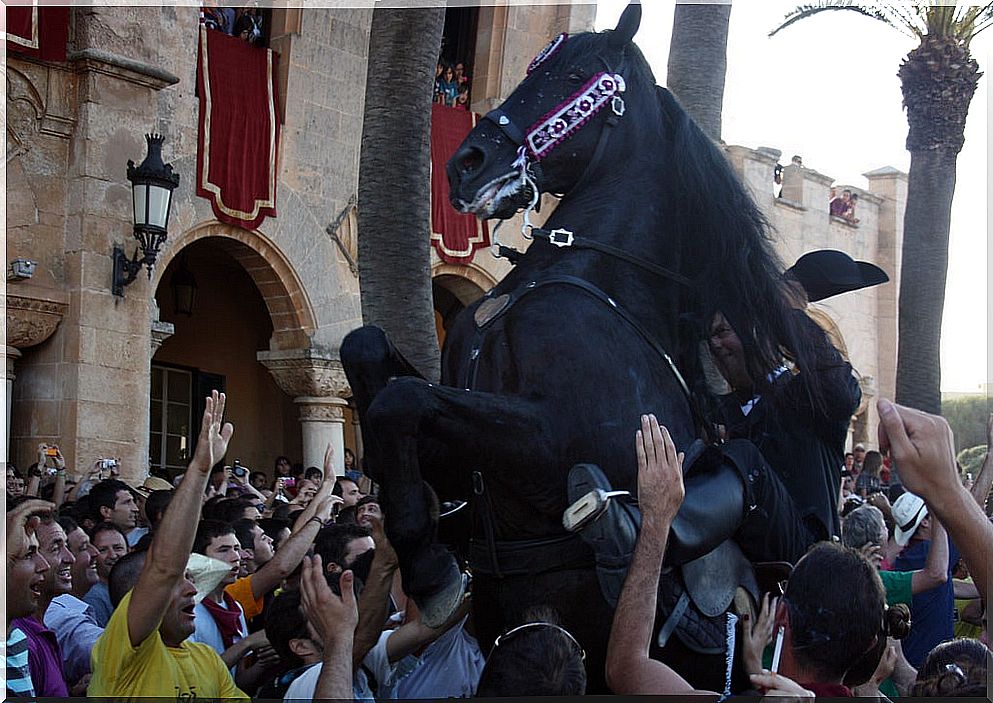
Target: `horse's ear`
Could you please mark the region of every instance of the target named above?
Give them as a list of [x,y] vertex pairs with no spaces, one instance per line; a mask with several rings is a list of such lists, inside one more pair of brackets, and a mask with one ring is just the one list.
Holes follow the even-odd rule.
[[609,34],[609,44],[615,48],[621,48],[632,40],[640,25],[642,14],[642,10],[640,2],[631,2],[622,14],[614,31]]

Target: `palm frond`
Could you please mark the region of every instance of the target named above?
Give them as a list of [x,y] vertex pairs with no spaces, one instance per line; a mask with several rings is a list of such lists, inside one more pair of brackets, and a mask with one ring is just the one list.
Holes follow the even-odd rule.
[[910,36],[915,38],[920,36],[913,22],[899,10],[896,3],[868,3],[862,4],[849,0],[823,0],[819,3],[799,6],[786,15],[783,22],[769,33],[770,38],[794,23],[825,11],[850,11],[872,19],[880,21]]
[[890,23],[894,26],[901,26],[906,28],[908,33],[912,34],[915,38],[919,38],[923,33],[925,29],[924,17],[916,11],[919,6],[909,5],[905,2],[898,1],[894,3],[888,2],[879,2],[875,3],[880,11],[890,16]]
[[972,38],[985,29],[993,24],[993,0],[986,5],[981,7],[977,6],[970,7],[964,19],[970,26],[969,36],[963,37],[963,41],[968,45]]

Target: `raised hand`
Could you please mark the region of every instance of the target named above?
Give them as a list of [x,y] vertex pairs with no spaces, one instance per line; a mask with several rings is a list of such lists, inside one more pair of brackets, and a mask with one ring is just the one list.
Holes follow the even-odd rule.
[[754,624],[747,614],[743,616],[742,625],[742,653],[746,673],[760,673],[762,656],[765,647],[772,641],[775,630],[775,616],[778,600],[767,593],[763,598],[760,610]]
[[765,671],[761,673],[749,675],[751,683],[766,696],[773,696],[799,699],[804,698],[814,698],[815,696],[813,692],[804,688],[789,678],[777,673]]
[[370,527],[375,547],[375,559],[386,567],[398,565],[398,557],[393,547],[387,538],[383,523],[382,518],[370,516]]
[[941,494],[959,487],[960,481],[955,461],[953,434],[945,418],[894,404],[882,398],[876,403],[880,416],[878,435],[881,450],[890,450],[897,467],[901,481],[907,490],[922,497],[930,503]]
[[358,621],[358,610],[353,587],[354,577],[352,571],[346,571],[341,574],[340,581],[341,596],[336,596],[332,591],[325,577],[320,555],[312,557],[304,557],[301,575],[301,604],[305,615],[326,645],[330,645],[332,641],[351,640]]
[[38,499],[30,499],[21,503],[6,513],[6,553],[9,566],[12,561],[25,555],[29,551],[31,537],[42,516],[51,514],[55,507],[53,503]]
[[324,457],[323,468],[323,472],[324,480],[327,481],[331,477],[331,484],[333,488],[336,477],[334,466],[334,450],[332,444],[328,443]]
[[332,494],[321,496],[320,493],[313,498],[312,503],[315,507],[314,516],[318,517],[322,523],[326,523],[331,519],[336,505],[340,505],[344,502],[342,498]]
[[202,473],[209,473],[211,469],[225,454],[234,429],[231,423],[222,423],[226,400],[226,395],[215,390],[210,397],[206,398],[206,404],[196,451],[192,462]]
[[659,425],[654,415],[643,415],[641,419],[641,429],[636,432],[636,450],[638,465],[638,480],[639,502],[644,519],[669,524],[682,503],[685,489],[683,484],[682,471],[683,452],[677,452],[667,429]]

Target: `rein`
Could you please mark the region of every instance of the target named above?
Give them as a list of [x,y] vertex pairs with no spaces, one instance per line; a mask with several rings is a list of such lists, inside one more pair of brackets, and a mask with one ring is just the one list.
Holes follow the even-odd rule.
[[582,237],[577,237],[572,231],[560,228],[551,230],[536,227],[531,229],[531,234],[533,238],[547,242],[561,249],[567,248],[586,249],[597,251],[622,260],[659,276],[666,278],[687,288],[693,288],[693,282],[684,275],[649,261],[637,257],[619,248],[594,240]]

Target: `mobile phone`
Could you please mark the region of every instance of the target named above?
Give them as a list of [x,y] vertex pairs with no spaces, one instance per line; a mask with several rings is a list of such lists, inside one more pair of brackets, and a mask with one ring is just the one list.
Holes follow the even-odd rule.
[[114,470],[117,466],[117,461],[114,459],[101,459],[98,467],[102,470]]
[[770,670],[774,673],[778,673],[784,638],[784,626],[779,626],[775,642],[773,658],[771,664]]

